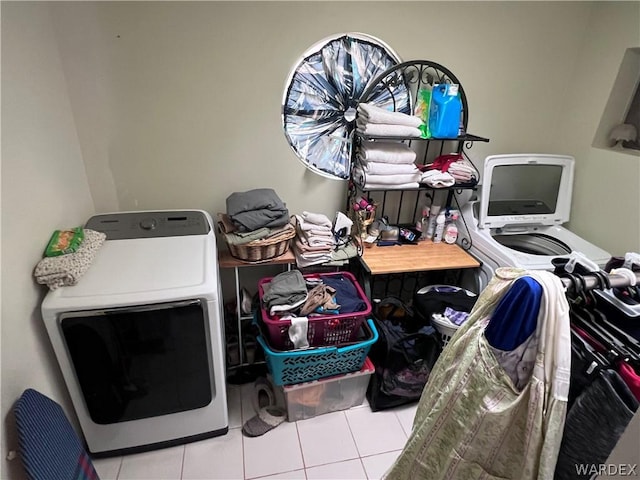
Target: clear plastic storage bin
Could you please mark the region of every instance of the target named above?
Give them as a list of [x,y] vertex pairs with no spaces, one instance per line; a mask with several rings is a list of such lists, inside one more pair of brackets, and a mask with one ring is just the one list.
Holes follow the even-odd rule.
[[275,387],[276,395],[280,397],[278,403],[286,406],[287,413],[289,422],[311,418],[323,414],[348,409],[363,403],[370,378],[375,370],[374,364],[367,357],[360,371],[336,376],[299,384]]

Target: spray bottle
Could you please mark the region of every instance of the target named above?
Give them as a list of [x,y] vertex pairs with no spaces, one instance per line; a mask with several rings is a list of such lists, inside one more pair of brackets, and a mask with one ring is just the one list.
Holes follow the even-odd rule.
[[439,243],[442,241],[446,219],[446,215],[445,210],[441,210],[437,216],[435,224],[436,224],[435,229],[433,236],[433,243]]
[[445,243],[450,244],[455,244],[457,240],[458,234],[457,220],[459,216],[459,212],[455,210],[450,213],[450,220],[447,224],[445,228],[443,239],[444,239]]

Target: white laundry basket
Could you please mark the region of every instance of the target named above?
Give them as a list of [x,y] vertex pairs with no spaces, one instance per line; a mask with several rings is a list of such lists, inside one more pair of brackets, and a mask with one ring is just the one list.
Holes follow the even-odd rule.
[[[438,332],[440,334],[443,346],[446,346],[459,327],[448,319],[442,315],[434,315],[429,315],[433,326]],[[475,293],[460,287],[449,285],[439,285],[430,285],[422,288],[416,292],[417,295],[424,294],[433,291],[437,291],[444,294],[451,293],[463,292],[470,297],[478,297]]]
[[451,322],[445,318],[436,317],[432,317],[431,322],[432,320],[433,327],[437,330],[441,337],[443,345],[443,347],[447,345],[452,337],[456,332],[459,327]]

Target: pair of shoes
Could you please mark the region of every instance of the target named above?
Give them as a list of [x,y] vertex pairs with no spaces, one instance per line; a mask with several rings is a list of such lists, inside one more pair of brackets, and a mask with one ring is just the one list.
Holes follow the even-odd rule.
[[248,290],[243,287],[241,291],[241,311],[243,315],[249,315],[252,311],[252,299],[248,291]]
[[256,415],[248,420],[242,427],[242,431],[245,436],[252,437],[261,436],[284,422],[286,418],[286,414],[283,409],[281,409],[275,406],[268,406],[260,409]]

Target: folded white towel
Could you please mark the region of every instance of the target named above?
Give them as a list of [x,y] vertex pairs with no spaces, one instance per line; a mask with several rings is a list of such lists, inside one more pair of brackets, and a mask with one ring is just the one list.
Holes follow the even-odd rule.
[[419,182],[421,176],[420,171],[416,169],[416,173],[406,174],[393,174],[385,175],[367,174],[359,167],[355,167],[353,176],[356,182],[361,185],[368,186],[369,184],[390,185],[395,185],[415,182]]
[[91,266],[96,254],[102,246],[106,238],[104,233],[88,229],[84,229],[84,239],[78,248],[76,252],[53,257],[46,257],[40,260],[34,269],[34,273],[37,283],[41,284],[45,284],[52,290],[65,286],[75,285]]
[[423,173],[422,172],[421,182],[426,184],[432,187],[438,188],[449,187],[455,185],[455,178],[450,174],[446,172],[442,172],[438,170],[429,170]]
[[383,136],[405,138],[420,138],[422,134],[421,130],[417,127],[402,125],[387,124],[361,123],[360,121],[356,121],[357,131],[362,134],[373,136]]
[[362,187],[371,190],[401,190],[416,189],[420,187],[420,184],[417,182],[411,182],[407,183],[393,185],[384,184],[368,183]]
[[316,213],[305,211],[303,211],[301,218],[306,222],[317,225],[325,226],[331,229],[332,227],[332,223],[330,219],[325,215],[320,213]]
[[369,103],[362,103],[358,105],[357,110],[359,117],[368,123],[382,124],[403,125],[415,127],[420,127],[423,123],[422,119],[416,116],[410,115],[400,112],[390,111]]
[[377,141],[373,142],[366,142],[362,144],[359,150],[358,155],[361,160],[365,162],[369,161],[401,164],[413,164],[416,159],[416,152],[404,143],[392,142]]
[[414,164],[398,164],[378,162],[369,162],[361,166],[362,169],[367,175],[372,174],[381,175],[396,174],[414,174],[420,172]]

